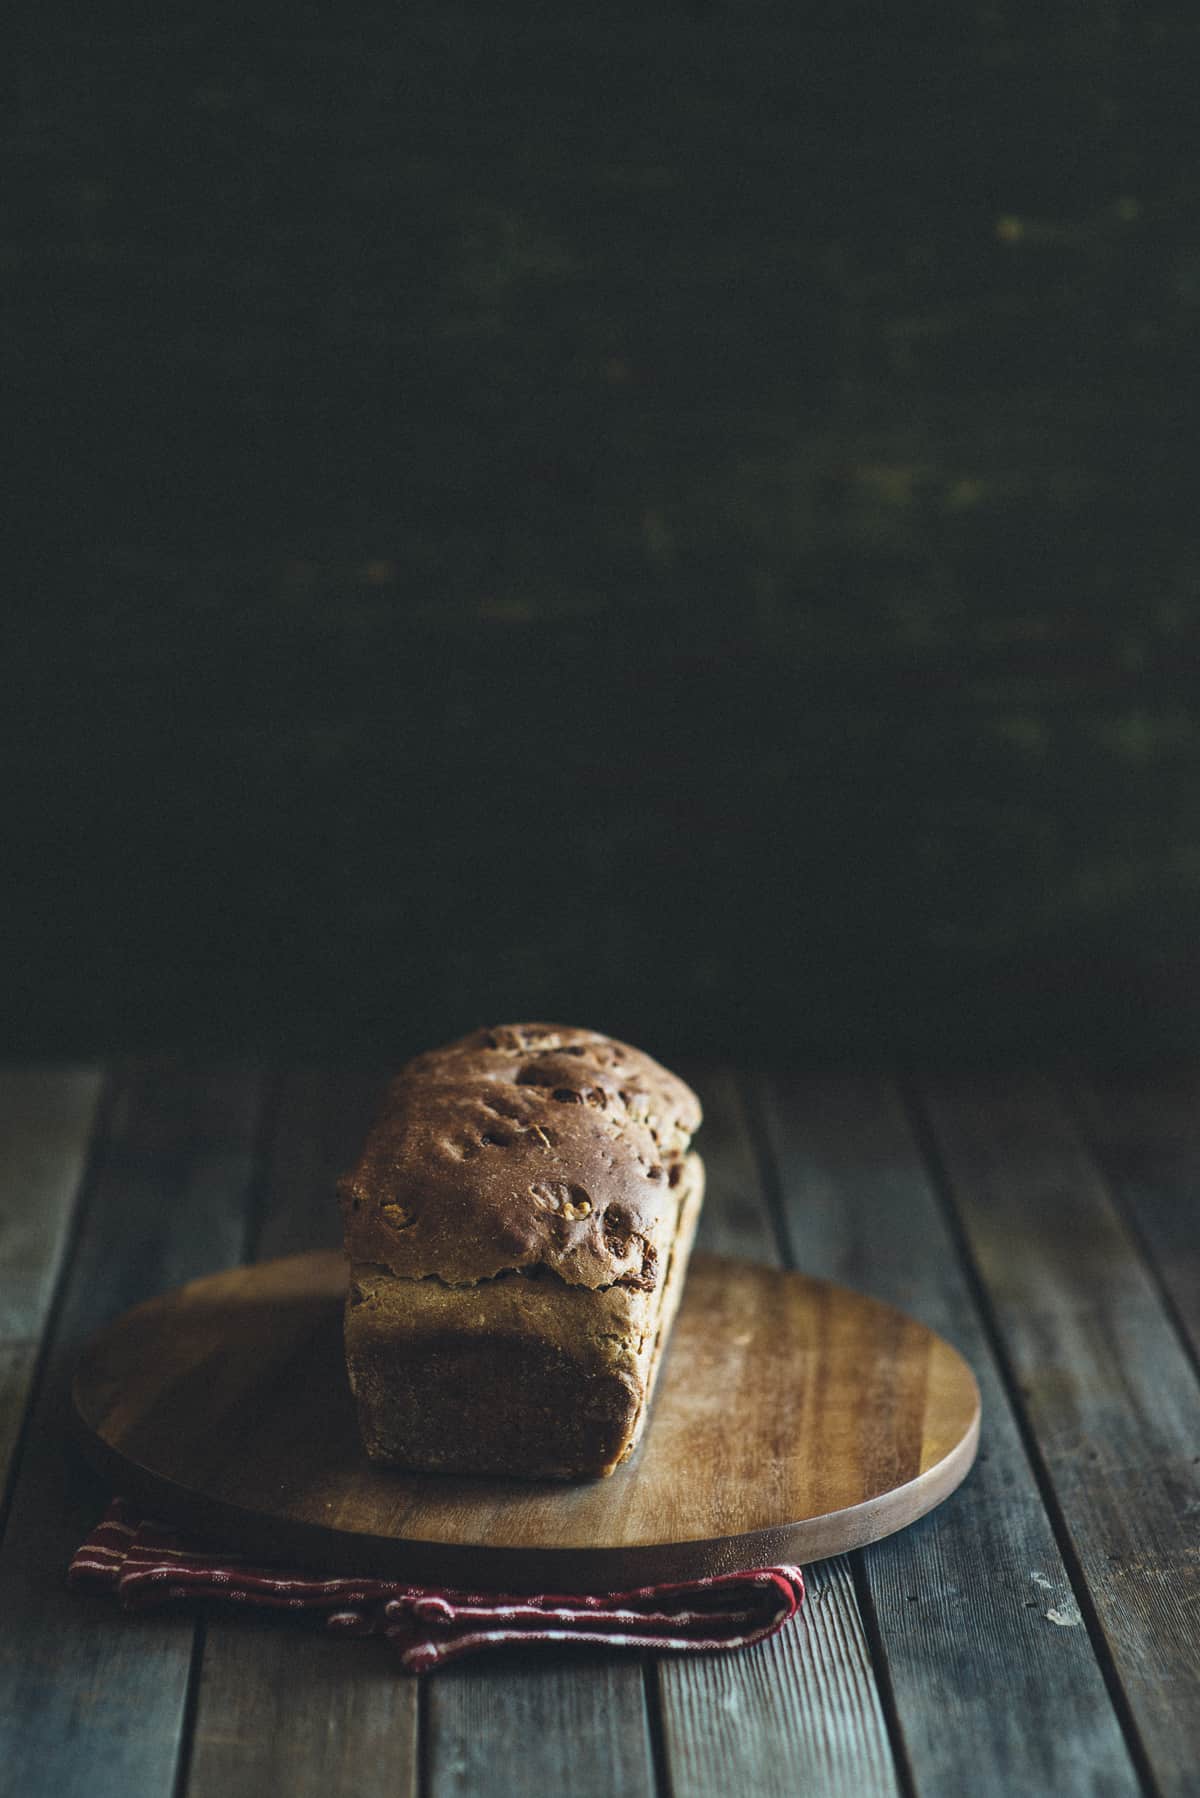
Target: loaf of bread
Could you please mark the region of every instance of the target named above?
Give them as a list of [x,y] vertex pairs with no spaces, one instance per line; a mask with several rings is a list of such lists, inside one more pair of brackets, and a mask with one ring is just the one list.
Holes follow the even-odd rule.
[[609,1474],[635,1450],[682,1287],[703,1193],[703,1166],[688,1145],[701,1117],[698,1099],[684,1083],[638,1050],[584,1029],[527,1023],[486,1030],[415,1058],[395,1077],[356,1168],[338,1184],[351,1274],[344,1322],[347,1363],[365,1446],[372,1459],[417,1470],[578,1479]]

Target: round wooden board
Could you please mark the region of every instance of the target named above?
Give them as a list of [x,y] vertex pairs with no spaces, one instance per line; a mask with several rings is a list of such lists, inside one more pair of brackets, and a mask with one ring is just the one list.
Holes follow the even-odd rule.
[[341,1313],[346,1273],[340,1253],[314,1253],[223,1272],[129,1311],[89,1345],[75,1379],[74,1400],[85,1451],[120,1493],[236,1549],[311,1566],[503,1590],[615,1590],[761,1565],[811,1562],[888,1535],[928,1512],[959,1485],[975,1459],[980,1395],[960,1354],[926,1327],[891,1307],[830,1283],[735,1260],[695,1256],[647,1431],[635,1457],[610,1478],[575,1485],[420,1475],[373,1467],[362,1452],[342,1358]]

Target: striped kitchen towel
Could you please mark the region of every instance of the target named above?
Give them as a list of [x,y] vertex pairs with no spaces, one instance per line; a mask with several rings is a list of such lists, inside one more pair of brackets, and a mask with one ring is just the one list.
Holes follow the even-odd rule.
[[610,1594],[514,1596],[449,1590],[380,1579],[330,1578],[301,1570],[261,1566],[176,1532],[167,1524],[147,1519],[125,1501],[117,1499],[71,1560],[67,1582],[75,1589],[114,1592],[124,1610],[137,1611],[175,1602],[213,1600],[236,1606],[318,1614],[330,1631],[356,1636],[383,1635],[398,1651],[402,1668],[415,1674],[481,1649],[513,1643],[587,1644],[639,1650],[703,1653],[741,1648],[772,1635],[794,1616],[804,1596],[803,1576],[797,1567],[777,1566]]

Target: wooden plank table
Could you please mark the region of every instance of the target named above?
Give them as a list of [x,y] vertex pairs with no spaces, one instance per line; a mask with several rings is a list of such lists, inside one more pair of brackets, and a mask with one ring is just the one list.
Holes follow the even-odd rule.
[[81,1342],[115,1313],[156,1291],[228,1264],[336,1242],[332,1184],[366,1125],[382,1076],[135,1066],[0,1071],[0,1793],[175,1798],[261,1792],[404,1794],[847,1794],[1200,1794],[1200,1073],[1058,1078],[1034,1074],[912,1081],[688,1069],[704,1100],[709,1189],[703,1245],[836,1278],[905,1307],[956,1342],[977,1370],[985,1405],[981,1459],[960,1493],[922,1522],[878,1546],[813,1568],[799,1624],[745,1654],[689,1660],[511,1651],[448,1668],[422,1684],[400,1676],[384,1644],[333,1640],[256,1617],[120,1616],[104,1601],[65,1592],[64,1564],[107,1498],[66,1440],[66,1383]]

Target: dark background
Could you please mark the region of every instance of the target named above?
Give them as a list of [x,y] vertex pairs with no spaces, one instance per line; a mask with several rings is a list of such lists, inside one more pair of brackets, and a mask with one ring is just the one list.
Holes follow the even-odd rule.
[[82,7],[32,15],[13,61],[0,273],[13,583],[3,683],[6,1048],[52,1054],[153,1046],[303,1056],[396,1055],[489,1018],[547,1016],[602,1025],[657,1050],[829,1062],[1165,1055],[1200,1041],[1197,427],[1200,19],[1191,5],[445,4],[234,14],[168,5],[124,25]]

